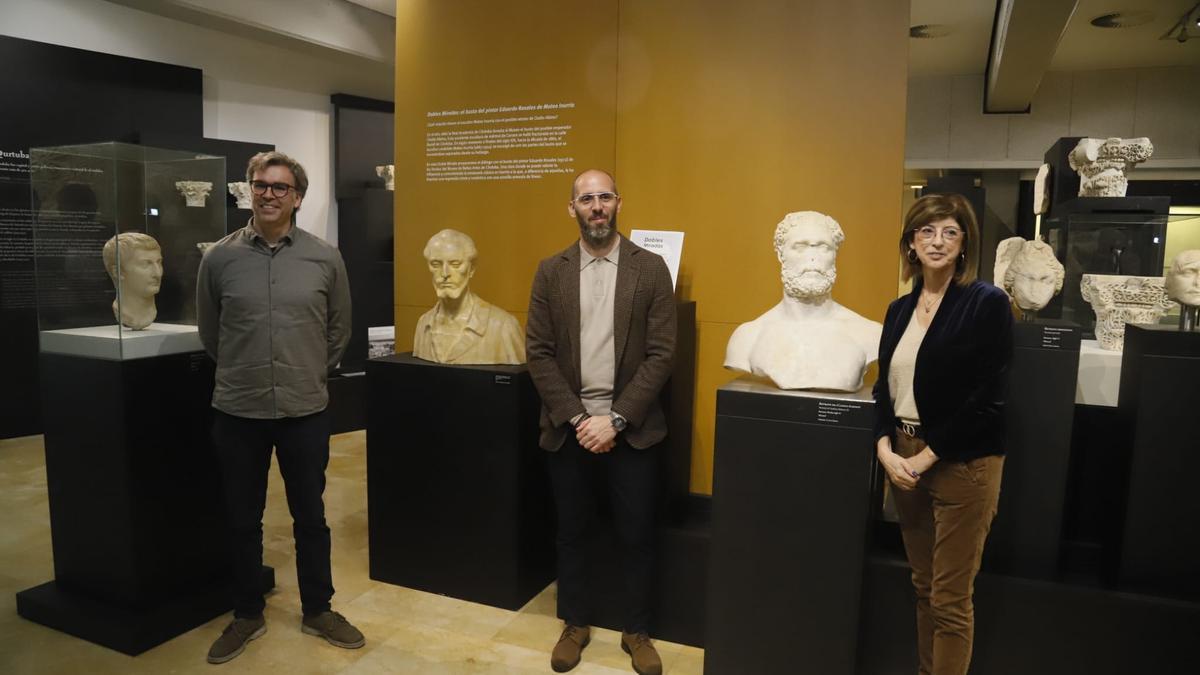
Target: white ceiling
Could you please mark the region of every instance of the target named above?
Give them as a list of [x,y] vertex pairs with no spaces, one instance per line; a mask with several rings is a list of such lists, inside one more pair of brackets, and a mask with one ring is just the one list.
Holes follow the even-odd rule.
[[[1097,70],[1138,67],[1200,65],[1200,28],[1193,27],[1190,34],[1198,36],[1183,43],[1159,39],[1197,0],[1079,0],[1075,13],[1065,31],[1050,66],[1050,70]],[[909,75],[983,74],[986,67],[996,0],[911,0],[911,24],[947,24],[952,30],[947,37],[931,39],[910,39]],[[1141,10],[1152,12],[1155,18],[1145,25],[1118,29],[1103,29],[1092,26],[1089,21],[1100,15]]]

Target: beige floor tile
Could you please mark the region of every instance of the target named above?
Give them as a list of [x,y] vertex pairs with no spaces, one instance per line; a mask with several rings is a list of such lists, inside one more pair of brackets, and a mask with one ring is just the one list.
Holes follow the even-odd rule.
[[[517,613],[375,581],[369,579],[365,477],[365,433],[355,432],[333,437],[325,498],[333,543],[334,606],[364,632],[368,643],[360,650],[343,650],[300,632],[300,601],[296,578],[292,523],[277,465],[270,472],[264,522],[264,562],[276,568],[276,588],[267,597],[268,634],[248,645],[245,653],[219,668],[205,663],[206,652],[231,617],[226,614],[136,657],[130,657],[24,620],[16,615],[14,592],[51,580],[53,568],[43,450],[40,437],[0,440],[0,511],[7,515],[0,535],[0,674],[37,675],[68,673],[139,675],[231,675],[269,673],[288,675],[411,673],[415,675],[518,675],[549,672],[549,656],[562,624],[555,618],[556,588],[552,583]],[[629,658],[619,647],[619,633],[597,629],[576,674],[607,675],[630,673]],[[685,675],[702,673],[703,651],[656,641],[667,673]]]

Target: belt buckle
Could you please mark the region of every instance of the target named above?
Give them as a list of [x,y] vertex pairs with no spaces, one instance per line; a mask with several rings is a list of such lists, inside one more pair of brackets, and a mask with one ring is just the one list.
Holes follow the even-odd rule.
[[901,422],[901,428],[904,433],[911,438],[915,438],[917,431],[917,427],[909,423]]

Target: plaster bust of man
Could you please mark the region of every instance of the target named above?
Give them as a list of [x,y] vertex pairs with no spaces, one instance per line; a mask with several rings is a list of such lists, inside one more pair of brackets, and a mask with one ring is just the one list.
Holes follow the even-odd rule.
[[1049,245],[1041,241],[1028,241],[1016,236],[1001,241],[997,249],[994,279],[1014,300],[1018,307],[1026,312],[1035,312],[1044,308],[1063,287],[1065,272],[1064,266],[1058,261]]
[[1182,251],[1176,255],[1166,277],[1166,288],[1169,298],[1186,307],[1200,307],[1200,249]]
[[470,291],[469,283],[475,271],[476,247],[469,235],[446,228],[434,235],[424,248],[424,256],[431,274],[438,301],[436,305],[420,317],[415,328],[413,355],[419,358],[444,364],[519,364],[525,362],[524,334],[519,323],[511,314],[486,302]]
[[155,295],[160,291],[163,269],[163,261],[160,246],[154,238],[144,233],[128,232],[111,237],[104,245],[102,255],[106,269],[117,290],[117,296],[112,305],[114,316],[122,325],[133,330],[143,330],[153,322],[156,316]]
[[882,327],[833,301],[830,294],[836,278],[836,253],[845,237],[840,225],[827,215],[811,211],[789,213],[775,229],[774,247],[781,266],[784,297],[778,304],[756,319],[737,327],[727,346],[725,367],[767,377],[782,389],[817,389],[841,391],[859,390],[867,366],[876,359]]

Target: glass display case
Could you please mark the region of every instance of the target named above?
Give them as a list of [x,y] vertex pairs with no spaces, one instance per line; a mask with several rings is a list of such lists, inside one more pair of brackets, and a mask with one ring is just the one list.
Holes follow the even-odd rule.
[[1095,316],[1089,303],[1081,297],[1080,282],[1083,274],[1162,276],[1168,216],[1164,214],[1106,213],[1071,213],[1062,217],[1049,219],[1042,225],[1043,235],[1065,267],[1065,277],[1062,293],[1040,314],[1049,317],[1057,317],[1079,324],[1090,339],[1094,333]]
[[121,143],[100,143],[30,149],[31,191],[40,351],[121,360],[201,350],[196,326],[195,287],[198,267],[205,245],[220,240],[225,234],[225,158]]

